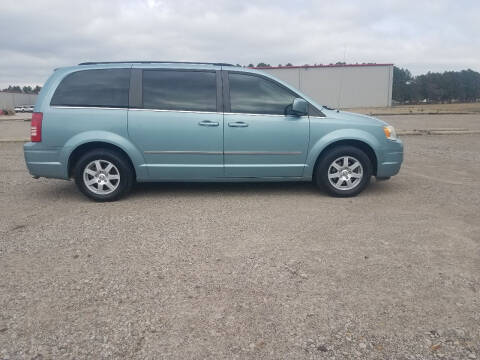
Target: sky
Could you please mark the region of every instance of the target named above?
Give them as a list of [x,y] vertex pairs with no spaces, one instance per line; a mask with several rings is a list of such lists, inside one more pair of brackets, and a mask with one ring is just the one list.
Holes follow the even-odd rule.
[[312,64],[327,64],[343,61],[350,63],[374,62],[379,63],[393,63],[397,66],[409,69],[415,76],[430,71],[438,72],[471,68],[480,72],[480,1],[468,0],[445,1],[345,0],[330,1],[316,0],[227,0],[223,1],[205,0],[188,1],[150,0],[75,0],[1,0],[0,5],[0,88],[10,85],[42,85],[55,68],[77,64],[84,61],[161,60],[226,62],[245,65],[262,62],[274,65],[290,63],[295,65]]

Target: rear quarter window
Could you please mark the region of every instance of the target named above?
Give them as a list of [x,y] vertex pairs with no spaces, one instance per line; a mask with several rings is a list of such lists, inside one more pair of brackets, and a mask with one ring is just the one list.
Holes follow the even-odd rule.
[[130,69],[95,69],[93,70],[81,70],[68,75],[63,79],[55,91],[50,104],[54,106],[75,106],[98,107],[112,107],[127,108],[129,96]]

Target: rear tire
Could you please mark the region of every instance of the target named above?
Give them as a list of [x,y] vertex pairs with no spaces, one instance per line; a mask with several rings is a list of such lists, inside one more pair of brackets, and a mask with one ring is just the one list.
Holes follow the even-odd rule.
[[93,149],[82,155],[75,164],[73,172],[76,185],[82,193],[91,199],[100,202],[114,201],[119,199],[129,193],[134,182],[134,172],[128,160],[124,155],[116,151],[107,149]]
[[372,173],[372,164],[368,156],[361,149],[351,146],[344,145],[336,147],[330,150],[320,158],[315,170],[314,179],[315,184],[331,195],[337,197],[350,197],[355,196],[362,192],[369,183]]

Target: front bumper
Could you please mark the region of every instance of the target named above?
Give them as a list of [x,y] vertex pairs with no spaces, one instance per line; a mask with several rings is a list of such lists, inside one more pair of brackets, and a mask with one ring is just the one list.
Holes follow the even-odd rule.
[[403,142],[398,139],[396,140],[388,140],[387,144],[383,150],[382,155],[380,161],[377,166],[377,172],[376,176],[380,178],[393,176],[397,174],[401,167],[403,160]]

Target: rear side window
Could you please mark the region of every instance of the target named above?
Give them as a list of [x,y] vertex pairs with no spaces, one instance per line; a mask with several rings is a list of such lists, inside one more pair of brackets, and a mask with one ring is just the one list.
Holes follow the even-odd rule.
[[112,107],[128,108],[130,69],[96,69],[94,70],[83,70],[70,74],[63,79],[57,88],[51,100],[51,105],[64,106]]
[[174,110],[216,112],[217,107],[216,72],[199,71],[143,70],[143,107],[149,109]]
[[279,85],[274,82],[258,76],[247,75],[243,74],[229,73],[230,100],[231,106],[231,112],[236,113],[269,114],[285,114],[286,107],[292,104],[297,95],[285,88]]

